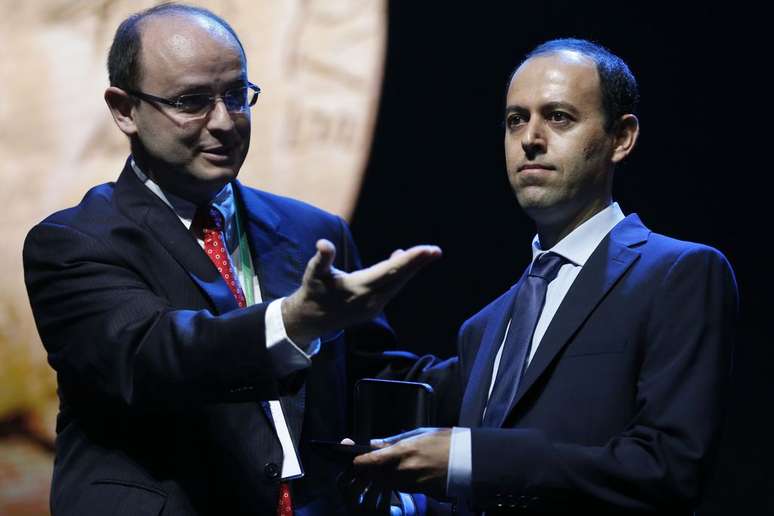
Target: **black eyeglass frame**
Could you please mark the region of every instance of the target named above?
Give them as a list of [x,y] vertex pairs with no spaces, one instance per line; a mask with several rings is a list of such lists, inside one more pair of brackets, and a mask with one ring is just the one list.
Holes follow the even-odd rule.
[[[227,104],[223,95],[211,95],[200,93],[186,94],[171,98],[166,98],[160,97],[136,90],[124,90],[129,94],[142,100],[150,102],[155,102],[170,106],[180,110],[181,113],[185,113],[181,99],[190,96],[207,96],[209,99],[209,109],[203,113],[208,114],[213,108],[217,99],[219,98],[223,99],[227,109],[230,113],[235,111],[229,109]],[[255,93],[246,103],[245,108],[252,107],[257,101],[258,97],[262,91],[260,87],[248,81],[245,85],[239,88],[233,88],[224,93],[238,89],[247,88]],[[243,112],[243,109],[236,112]]]

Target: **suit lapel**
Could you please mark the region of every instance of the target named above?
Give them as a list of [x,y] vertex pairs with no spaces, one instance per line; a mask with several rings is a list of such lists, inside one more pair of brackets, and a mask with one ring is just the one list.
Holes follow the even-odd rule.
[[[184,268],[210,301],[219,315],[239,308],[233,295],[215,267],[202,251],[193,234],[182,224],[177,216],[166,204],[139,181],[128,161],[115,186],[120,206],[125,214],[144,226],[179,264]],[[257,273],[263,301],[267,302],[292,293],[298,287],[305,266],[296,241],[281,232],[278,214],[255,193],[234,181],[238,207],[244,216],[251,253]]]
[[629,247],[647,240],[649,232],[634,213],[619,223],[594,251],[567,293],[548,327],[530,364],[527,368],[515,398],[511,406],[511,411],[515,407],[540,377],[581,326],[620,278],[634,263],[640,257],[639,252]]
[[238,206],[243,209],[243,220],[246,224],[246,230],[254,265],[260,285],[262,301],[267,302],[290,294],[297,289],[300,284],[306,264],[301,255],[300,247],[296,239],[284,234],[279,224],[280,216],[255,191],[245,188],[241,183],[234,181],[235,191],[239,201]]
[[504,337],[509,322],[514,301],[524,277],[524,275],[506,294],[502,296],[500,302],[493,306],[494,312],[489,319],[483,334],[481,345],[477,351],[464,394],[460,410],[460,426],[467,427],[476,427],[480,425],[484,408],[487,403],[495,357]]
[[143,226],[188,273],[209,300],[217,314],[223,314],[239,307],[233,295],[213,264],[202,251],[193,234],[184,226],[171,208],[139,181],[128,161],[116,184],[116,192],[119,206],[123,213]]

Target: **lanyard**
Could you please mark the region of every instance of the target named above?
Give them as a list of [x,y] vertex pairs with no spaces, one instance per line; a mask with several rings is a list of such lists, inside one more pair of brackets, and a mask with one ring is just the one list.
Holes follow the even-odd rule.
[[255,305],[254,279],[254,271],[249,249],[249,245],[246,233],[243,229],[241,208],[238,203],[235,203],[235,213],[236,229],[238,234],[239,248],[239,254],[242,267],[241,275],[243,291],[246,299],[247,306]]

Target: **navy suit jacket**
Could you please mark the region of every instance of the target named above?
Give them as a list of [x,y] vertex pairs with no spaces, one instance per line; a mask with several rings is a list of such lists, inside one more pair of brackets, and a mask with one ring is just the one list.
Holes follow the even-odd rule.
[[78,206],[53,214],[30,231],[24,246],[25,279],[36,323],[52,367],[57,371],[60,402],[51,503],[55,515],[111,515],[274,514],[282,459],[281,446],[260,400],[280,399],[307,476],[291,483],[298,514],[334,514],[339,510],[335,486],[336,468],[305,446],[308,439],[334,440],[351,434],[346,404],[351,392],[349,376],[360,357],[393,344],[392,332],[382,317],[348,331],[322,336],[322,346],[311,367],[288,378],[276,378],[265,345],[264,315],[268,302],[296,290],[318,238],[329,238],[337,247],[336,267],[346,270],[359,268],[359,259],[344,221],[306,204],[234,184],[238,205],[242,212],[264,302],[239,310],[225,282],[171,209],[145,187],[127,164],[118,181],[92,188]]
[[[717,444],[730,377],[733,333],[737,308],[737,292],[733,272],[723,255],[709,247],[672,239],[649,231],[636,215],[630,215],[611,231],[590,257],[560,305],[523,377],[517,395],[501,428],[480,428],[496,353],[500,346],[521,281],[466,322],[459,333],[459,365],[464,393],[460,410],[459,426],[472,428],[472,509],[525,513],[689,513],[697,502]],[[460,506],[462,514],[471,507]]]

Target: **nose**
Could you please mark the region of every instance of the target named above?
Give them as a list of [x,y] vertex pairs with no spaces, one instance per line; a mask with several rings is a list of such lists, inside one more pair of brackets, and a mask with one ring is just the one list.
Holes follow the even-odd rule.
[[221,98],[216,98],[213,106],[208,116],[207,126],[210,131],[231,131],[234,127],[234,121],[225,104],[224,100]]
[[522,148],[529,159],[532,159],[535,155],[546,152],[546,141],[545,130],[540,120],[536,117],[532,117],[527,124],[522,133]]

